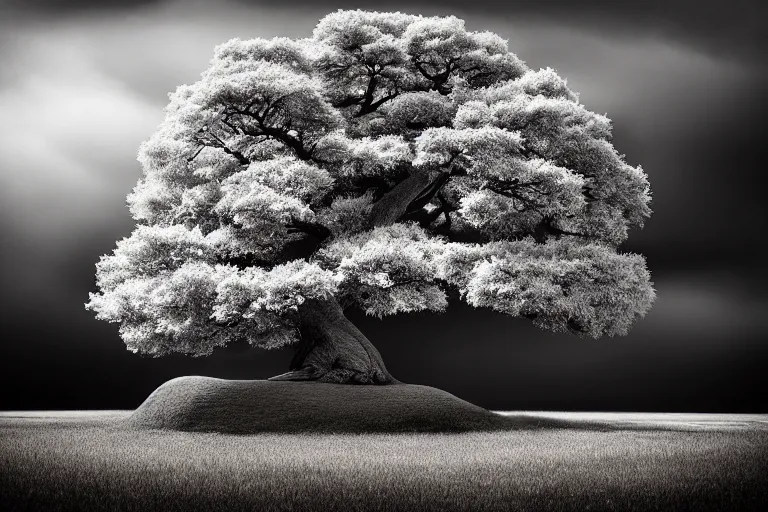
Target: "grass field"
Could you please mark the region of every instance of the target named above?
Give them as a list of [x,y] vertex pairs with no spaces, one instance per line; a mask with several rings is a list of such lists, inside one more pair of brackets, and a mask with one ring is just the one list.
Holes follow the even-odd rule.
[[309,510],[461,510],[472,511],[499,510],[768,510],[768,417],[691,417],[627,415],[559,415],[577,421],[597,421],[646,425],[640,430],[548,429],[485,433],[439,434],[262,434],[245,436],[153,430],[137,431],[125,428],[122,422],[129,412],[107,411],[74,413],[1,413],[0,421],[0,510],[247,510],[270,511]]

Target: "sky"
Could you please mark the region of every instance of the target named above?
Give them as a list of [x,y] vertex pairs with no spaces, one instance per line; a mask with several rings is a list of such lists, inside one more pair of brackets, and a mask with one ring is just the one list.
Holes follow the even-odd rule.
[[94,287],[95,263],[134,228],[124,200],[141,175],[135,153],[162,120],[167,94],[181,84],[195,82],[207,66],[215,46],[231,38],[308,37],[319,18],[341,7],[463,17],[469,30],[492,30],[508,40],[510,49],[532,68],[553,67],[578,92],[583,105],[614,120],[614,144],[630,164],[643,166],[652,186],[654,216],[619,249],[644,254],[658,295],[654,308],[626,336],[594,340],[543,331],[522,320],[456,303],[444,314],[411,314],[377,320],[354,310],[348,315],[379,349],[391,373],[401,381],[437,387],[492,410],[768,412],[768,398],[757,390],[768,383],[768,268],[763,250],[768,214],[761,177],[765,164],[763,126],[767,111],[766,41],[760,24],[767,14],[758,1],[702,2],[517,1],[301,2],[88,1],[0,0],[0,312],[0,409],[132,409],[163,381],[182,375],[208,375],[221,378],[262,379],[286,371],[292,351],[265,351],[235,344],[206,358],[173,356],[151,360],[128,352],[117,334],[117,326],[96,320],[83,306]]

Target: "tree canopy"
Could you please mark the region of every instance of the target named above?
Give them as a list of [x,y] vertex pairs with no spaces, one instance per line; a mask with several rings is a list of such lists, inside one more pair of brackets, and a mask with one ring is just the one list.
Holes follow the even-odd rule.
[[530,70],[496,33],[468,31],[459,18],[341,10],[322,18],[309,39],[233,39],[217,47],[209,67],[195,84],[178,86],[165,110],[165,120],[138,151],[144,175],[127,200],[138,227],[97,263],[97,287],[86,306],[100,319],[120,323],[120,334],[130,350],[154,356],[177,352],[200,356],[241,338],[260,348],[278,348],[299,341],[298,311],[307,300],[331,300],[380,316],[423,310],[444,311],[452,293],[472,305],[530,319],[541,328],[592,337],[624,335],[651,307],[655,294],[643,256],[617,251],[632,226],[641,227],[650,214],[650,187],[643,169],[629,165],[612,145],[611,120],[586,108],[553,69]]

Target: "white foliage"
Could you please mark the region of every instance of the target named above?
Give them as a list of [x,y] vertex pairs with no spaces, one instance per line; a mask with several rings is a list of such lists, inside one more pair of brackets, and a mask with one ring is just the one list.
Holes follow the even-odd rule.
[[[628,165],[612,145],[611,120],[588,110],[553,69],[530,70],[496,33],[468,31],[460,18],[341,10],[322,18],[310,39],[233,39],[216,47],[210,65],[198,81],[170,93],[164,121],[139,149],[138,159],[144,174],[127,199],[131,214],[141,225],[97,264],[97,292],[86,306],[104,320],[119,322],[121,335],[130,349],[155,356],[177,351],[200,356],[237,338],[270,349],[297,341],[296,313],[306,299],[329,297],[377,315],[446,308],[446,288],[458,288],[468,303],[530,318],[541,327],[593,336],[623,334],[650,306],[655,295],[642,256],[616,253],[631,226],[641,226],[650,214],[651,189],[643,169]],[[401,193],[425,194],[396,224],[371,228],[383,205],[397,204]],[[320,236],[315,253],[286,263],[290,246]],[[440,193],[419,181],[422,176],[441,181]],[[483,243],[449,242],[467,234]]]
[[185,186],[175,186],[164,183],[151,174],[139,181],[127,198],[127,204],[134,219],[138,221],[144,221],[151,224],[167,223],[176,213],[172,210],[180,203],[185,190]]
[[339,166],[341,176],[376,176],[385,177],[395,169],[398,164],[409,162],[413,159],[411,147],[399,136],[390,135],[375,138],[365,137],[361,139],[346,139],[347,146],[343,158],[343,163]]
[[226,183],[242,182],[247,181],[258,183],[308,203],[321,197],[332,187],[333,181],[328,171],[302,161],[298,161],[293,157],[284,157],[265,161],[258,161],[251,164],[247,170],[227,179]]
[[519,83],[523,91],[532,96],[542,95],[548,98],[561,98],[576,102],[579,96],[567,87],[567,81],[560,77],[553,69],[548,67],[537,71],[529,70],[519,79]]
[[401,164],[410,162],[413,157],[411,146],[399,136],[392,135],[373,138],[365,137],[358,139],[350,138],[342,133],[336,132],[322,138],[316,147],[318,158],[322,159],[332,176],[344,178],[379,177],[386,178]]
[[226,321],[239,314],[247,318],[253,317],[260,312],[280,313],[286,310],[296,310],[305,300],[313,298],[327,298],[333,295],[338,285],[338,280],[332,272],[320,268],[317,264],[298,259],[283,265],[279,265],[268,271],[255,267],[232,272],[218,284],[217,291],[218,295],[213,315],[217,320]]
[[155,276],[161,273],[177,269],[186,262],[192,260],[213,262],[214,255],[198,228],[189,230],[180,225],[168,226],[140,226],[139,225],[131,235],[117,242],[117,246],[111,255],[102,256],[97,264],[97,284],[101,290],[110,290],[124,280],[141,276]]
[[655,299],[655,293],[643,257],[635,254],[618,254],[612,248],[597,244],[579,244],[564,239],[543,245],[535,244],[531,239],[514,242],[499,242],[485,246],[463,247],[456,245],[448,246],[438,262],[441,276],[457,285],[471,305],[486,307],[515,316],[528,316],[540,327],[556,331],[571,332],[582,336],[625,335],[634,321],[646,314]]
[[382,34],[386,34],[399,37],[405,30],[417,17],[399,12],[386,13],[358,10],[339,10],[326,16],[320,20],[313,33],[314,40],[328,42],[337,42],[341,44],[353,44],[361,42],[365,43],[373,41]]
[[217,346],[222,346],[231,340],[231,332],[223,332],[207,320],[214,300],[217,282],[224,277],[226,270],[219,266],[214,267],[204,261],[185,261],[177,268],[154,275],[135,275],[119,282],[114,287],[103,289],[101,294],[91,294],[87,308],[97,311],[97,318],[121,323],[121,336],[130,350],[156,356],[174,352],[180,352],[195,355],[207,355]]
[[388,227],[380,227],[358,235],[340,239],[318,252],[317,260],[323,267],[334,270],[339,277],[342,290],[356,301],[369,314],[380,316],[427,309],[443,311],[447,304],[444,292],[437,286],[433,259],[442,251],[443,241],[431,237],[415,224],[396,224]]
[[423,17],[409,25],[403,36],[408,52],[433,76],[445,71],[450,66],[463,78],[475,87],[481,87],[496,81],[512,79],[521,76],[527,68],[516,56],[508,52],[506,41],[495,34],[488,32],[467,32],[464,27],[464,21],[453,16],[447,17]]
[[436,168],[446,165],[458,158],[457,163],[463,163],[471,170],[475,163],[503,160],[519,152],[522,139],[519,133],[492,127],[454,129],[448,128],[433,128],[425,130],[416,140],[417,153],[413,163],[415,167]]
[[367,192],[360,196],[343,196],[335,198],[329,208],[322,209],[318,213],[318,221],[323,225],[328,227],[336,237],[344,235],[357,233],[368,228],[367,222],[374,200],[371,193]]
[[[473,171],[482,170],[477,179],[483,183],[480,189],[471,192],[461,199],[459,213],[472,225],[486,232],[494,238],[510,237],[517,233],[532,229],[542,217],[566,217],[579,215],[586,204],[582,191],[585,181],[580,175],[541,159],[531,160],[517,158],[485,168],[474,166]],[[531,208],[531,204],[538,204],[543,194],[548,199],[535,209]]]
[[214,51],[214,56],[211,67],[225,69],[239,62],[253,62],[264,61],[283,65],[300,71],[304,73],[310,73],[312,69],[310,61],[305,53],[305,48],[300,43],[289,38],[277,37],[270,40],[256,38],[244,41],[238,38],[232,39],[216,47]]
[[281,225],[288,224],[295,220],[310,222],[314,220],[314,213],[304,201],[286,193],[282,193],[262,183],[262,176],[257,168],[236,174],[226,179],[221,186],[223,196],[214,208],[214,212],[221,215],[228,215],[237,223],[242,224],[245,228],[267,226],[271,224]]
[[493,116],[491,110],[485,102],[474,100],[470,100],[460,106],[453,121],[454,128],[459,129],[464,129],[466,128],[475,129],[491,125],[493,121]]
[[418,132],[426,128],[448,126],[450,125],[456,111],[456,107],[450,99],[434,91],[429,92],[411,92],[399,95],[383,108],[384,115],[381,119],[381,131],[385,133],[394,133],[410,135],[410,131]]

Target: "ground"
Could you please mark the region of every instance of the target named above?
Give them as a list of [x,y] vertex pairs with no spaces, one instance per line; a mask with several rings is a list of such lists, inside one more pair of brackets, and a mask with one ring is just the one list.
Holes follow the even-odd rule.
[[[205,431],[225,434],[286,433],[367,433],[486,431],[533,425],[537,423],[528,418],[504,418],[434,387],[407,384],[379,385],[349,385],[306,381],[232,380],[198,376],[185,376],[170,380],[159,387],[132,414],[128,422],[138,428],[151,428],[198,432]],[[560,424],[554,418],[550,423]]]
[[568,428],[531,428],[502,432],[363,434],[273,434],[238,435],[127,428],[125,420],[131,411],[0,413],[0,510],[257,510],[261,511],[324,510],[440,511],[545,510],[768,510],[768,416],[670,415],[590,415],[567,413],[524,413],[535,418],[559,418],[573,424]]

